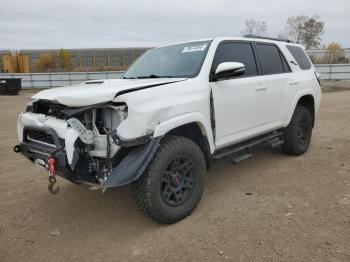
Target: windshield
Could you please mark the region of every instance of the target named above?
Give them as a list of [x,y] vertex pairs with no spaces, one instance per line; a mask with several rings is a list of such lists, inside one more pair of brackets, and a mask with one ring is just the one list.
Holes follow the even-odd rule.
[[210,41],[202,41],[198,42],[193,42],[180,44],[152,49],[148,51],[143,55],[127,70],[123,76],[124,79],[147,78],[170,77],[193,77],[197,75],[200,70],[210,44]]

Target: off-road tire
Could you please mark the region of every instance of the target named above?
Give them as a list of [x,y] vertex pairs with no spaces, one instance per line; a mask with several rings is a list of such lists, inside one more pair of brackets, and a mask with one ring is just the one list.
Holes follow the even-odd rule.
[[290,123],[284,130],[284,144],[282,144],[282,148],[285,153],[290,155],[294,155],[298,156],[304,154],[308,149],[311,141],[313,124],[312,123],[312,116],[309,110],[305,107],[301,106],[297,106],[294,113]]
[[[204,184],[204,176],[206,169],[204,156],[198,145],[191,140],[187,138],[179,136],[169,136],[162,139],[161,144],[148,167],[140,179],[133,184],[133,196],[137,205],[144,215],[150,217],[156,221],[161,223],[170,224],[174,223],[188,216],[197,206],[202,196]],[[176,190],[179,194],[172,193],[170,189],[174,184],[167,181],[170,176],[172,181],[177,186],[183,183],[184,188],[180,193],[178,188]],[[191,180],[193,182],[191,189],[185,188],[185,180],[188,188]],[[175,200],[180,200],[185,202],[176,206]],[[190,172],[193,179],[188,179]],[[178,178],[183,176],[185,179]],[[183,173],[187,175],[179,175]]]

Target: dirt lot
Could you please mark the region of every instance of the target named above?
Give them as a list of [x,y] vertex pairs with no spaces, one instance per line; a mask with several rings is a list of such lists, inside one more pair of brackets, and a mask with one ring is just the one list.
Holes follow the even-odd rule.
[[191,216],[175,225],[163,226],[143,217],[137,210],[131,199],[130,188],[126,187],[108,190],[105,194],[59,180],[61,192],[55,197],[47,192],[47,174],[22,157],[13,153],[12,148],[17,142],[16,129],[16,116],[23,108],[30,94],[22,94],[17,97],[0,97],[0,177],[0,261],[191,261],[350,261],[350,90],[340,88],[339,92],[324,93],[322,105],[310,150],[306,155],[299,157],[284,156],[277,150],[267,149],[259,151],[251,158],[237,165],[232,165],[223,161],[216,162],[206,177],[205,193],[199,206]]

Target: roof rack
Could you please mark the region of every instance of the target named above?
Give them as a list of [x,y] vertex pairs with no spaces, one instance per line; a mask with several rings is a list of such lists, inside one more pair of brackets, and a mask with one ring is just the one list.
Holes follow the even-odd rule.
[[287,39],[276,38],[268,37],[259,36],[251,34],[246,34],[248,35],[244,35],[243,37],[248,38],[252,38],[261,39],[270,40],[279,41],[291,43],[295,43],[294,41]]

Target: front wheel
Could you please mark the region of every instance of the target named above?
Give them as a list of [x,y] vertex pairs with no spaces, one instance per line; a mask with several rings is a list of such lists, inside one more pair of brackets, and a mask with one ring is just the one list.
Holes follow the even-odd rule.
[[194,142],[187,138],[179,136],[170,136],[163,139],[159,148],[149,166],[139,180],[134,183],[133,194],[135,202],[144,214],[159,222],[169,224],[174,223],[188,216],[197,206],[201,198],[203,190],[204,182],[203,176],[206,171],[204,156],[200,148]]
[[285,129],[284,134],[284,143],[282,146],[284,152],[291,155],[300,155],[304,154],[307,150],[310,144],[312,133],[312,117],[310,111],[306,108],[302,106],[297,106],[294,113],[290,123]]

